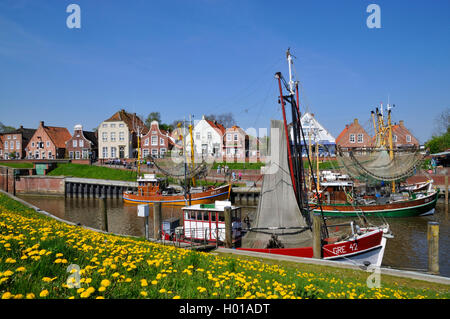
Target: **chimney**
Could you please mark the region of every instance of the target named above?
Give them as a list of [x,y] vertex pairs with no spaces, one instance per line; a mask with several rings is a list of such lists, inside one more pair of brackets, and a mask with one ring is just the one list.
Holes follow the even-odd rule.
[[354,124],[358,124],[358,119],[356,117],[354,120]]
[[404,122],[405,121],[401,120],[400,119],[399,124],[401,127],[404,127]]
[[311,117],[314,117],[314,113],[311,113]]
[[42,126],[44,126],[44,121],[40,121],[40,126],[44,127]]
[[23,124],[22,126],[21,124],[19,129],[23,129]]

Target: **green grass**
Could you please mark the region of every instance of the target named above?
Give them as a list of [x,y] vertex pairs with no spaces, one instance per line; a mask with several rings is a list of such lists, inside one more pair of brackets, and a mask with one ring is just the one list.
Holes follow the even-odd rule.
[[232,170],[254,169],[259,169],[266,164],[261,162],[251,163],[242,163],[236,162],[238,163],[231,162],[227,162],[217,163],[215,162],[212,167],[212,169],[217,169],[217,168],[219,164],[222,168],[223,167],[226,165]]
[[47,175],[52,176],[68,176],[84,178],[102,179],[113,180],[132,181],[136,181],[136,172],[132,170],[124,170],[98,166],[90,165],[67,163],[58,163],[56,168],[49,172]]
[[33,168],[33,163],[25,162],[2,162],[1,161],[0,166],[7,166],[13,168]]

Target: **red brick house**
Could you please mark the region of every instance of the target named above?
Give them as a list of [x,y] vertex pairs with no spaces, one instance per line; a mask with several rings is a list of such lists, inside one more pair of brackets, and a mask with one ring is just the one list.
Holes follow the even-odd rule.
[[97,136],[95,132],[83,131],[83,126],[78,124],[74,126],[74,132],[71,139],[66,142],[66,152],[70,159],[96,159],[98,156],[98,147]]
[[235,160],[239,161],[245,160],[246,157],[248,157],[249,145],[249,137],[247,133],[241,128],[237,126],[230,127],[225,130],[225,134],[223,136],[223,149],[224,159],[227,161]]
[[19,126],[21,127],[11,132],[5,133],[2,134],[2,141],[1,145],[0,158],[5,159],[21,159],[26,158],[26,154],[25,149],[36,130],[34,129],[23,128],[23,126]]
[[160,129],[157,121],[152,121],[150,128],[146,134],[142,138],[140,143],[141,145],[141,157],[145,158],[149,156],[158,157],[164,157],[167,152],[173,145],[172,140],[168,133],[164,130]]
[[400,119],[399,124],[392,125],[392,136],[393,144],[394,148],[414,147],[419,147],[420,143],[419,142],[404,125],[404,121]]
[[72,137],[70,133],[67,129],[63,127],[45,126],[43,121],[41,121],[39,126],[30,140],[26,148],[27,157],[31,159],[58,159],[66,157],[66,142]]
[[3,159],[3,137],[1,133],[0,136],[0,159]]
[[336,139],[336,145],[342,148],[360,148],[371,147],[373,143],[373,139],[359,123],[358,119],[354,119],[353,123],[347,124],[343,131],[339,135]]

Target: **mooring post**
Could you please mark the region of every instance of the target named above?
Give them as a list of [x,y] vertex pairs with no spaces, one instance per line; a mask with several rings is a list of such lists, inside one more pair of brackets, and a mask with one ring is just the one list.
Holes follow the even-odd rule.
[[103,215],[103,227],[104,231],[108,232],[108,226],[107,209],[107,203],[105,195],[100,198],[100,205],[101,211]]
[[231,206],[230,208],[229,206],[224,208],[225,229],[225,247],[228,248],[232,248],[232,230],[231,211]]
[[162,207],[161,202],[154,202],[153,205],[154,210],[153,215],[154,234],[154,238],[157,240],[161,239],[160,238],[161,223],[162,213]]
[[322,221],[320,215],[313,215],[313,257],[319,259],[323,258],[322,257],[322,250],[321,231]]
[[445,202],[446,212],[448,209],[448,202],[449,204],[448,199],[448,175],[445,175]]
[[430,273],[435,274],[439,273],[439,222],[428,222],[427,236],[428,246],[428,268]]

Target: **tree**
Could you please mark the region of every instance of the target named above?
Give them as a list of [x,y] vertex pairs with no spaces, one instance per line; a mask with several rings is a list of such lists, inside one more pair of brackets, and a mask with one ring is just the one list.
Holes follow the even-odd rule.
[[429,150],[431,154],[446,151],[449,147],[450,149],[450,127],[447,127],[447,132],[439,136],[433,136],[430,140],[425,143],[425,145]]
[[442,135],[443,134],[449,130],[450,126],[450,109],[448,106],[446,109],[435,118],[435,125],[434,136]]
[[10,126],[5,126],[1,121],[0,123],[0,133],[9,133],[15,131],[13,130],[17,130],[14,127]]
[[150,112],[145,121],[146,126],[149,127],[151,126],[151,122],[153,121],[157,121],[160,125],[161,123],[161,117],[160,112]]
[[235,125],[236,125],[236,121],[235,121],[232,113],[230,112],[226,113],[224,113],[216,115],[217,114],[212,114],[205,116],[205,119],[212,121],[216,121],[218,123],[222,125],[226,128],[229,128]]

